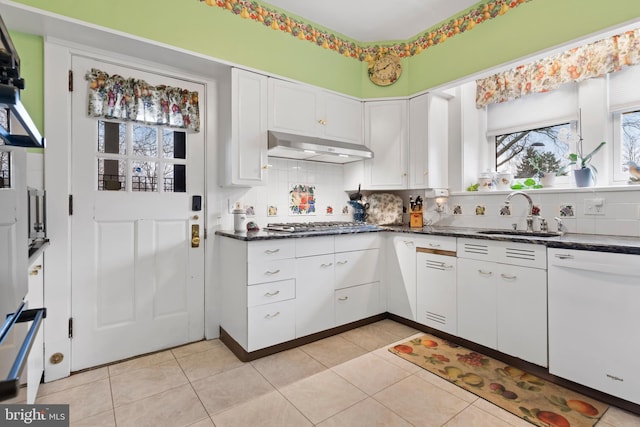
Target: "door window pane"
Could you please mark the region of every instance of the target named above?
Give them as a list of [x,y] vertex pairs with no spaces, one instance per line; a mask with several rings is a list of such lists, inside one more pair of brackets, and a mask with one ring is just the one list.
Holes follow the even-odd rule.
[[167,129],[163,129],[162,145],[163,149],[163,158],[186,159],[186,133],[184,132]]
[[126,125],[123,123],[116,123],[112,122],[98,121],[98,153],[104,153],[119,154],[126,155]]
[[154,157],[158,157],[158,132],[157,128],[133,124],[132,127],[132,151],[135,156]]
[[132,161],[132,174],[131,178],[132,186],[132,191],[152,192],[157,191],[157,177],[156,170],[157,166],[155,162],[139,161]]
[[103,191],[126,191],[126,176],[125,169],[126,161],[111,159],[102,159],[98,159],[98,190]]

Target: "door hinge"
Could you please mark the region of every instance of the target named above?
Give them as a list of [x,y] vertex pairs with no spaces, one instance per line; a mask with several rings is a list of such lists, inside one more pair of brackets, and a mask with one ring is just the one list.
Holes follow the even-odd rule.
[[69,92],[73,92],[73,71],[71,70],[69,70],[68,75],[68,90]]
[[73,319],[71,316],[68,321],[68,338],[73,338]]
[[68,212],[69,216],[73,215],[73,195],[69,195],[68,200]]
[[203,238],[206,239],[207,239],[208,234],[206,228],[204,229]]

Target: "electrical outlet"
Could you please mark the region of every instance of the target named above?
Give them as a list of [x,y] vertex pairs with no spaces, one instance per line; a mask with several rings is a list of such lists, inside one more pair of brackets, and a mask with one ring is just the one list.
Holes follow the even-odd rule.
[[605,215],[605,200],[602,198],[595,198],[591,199],[584,199],[584,215]]

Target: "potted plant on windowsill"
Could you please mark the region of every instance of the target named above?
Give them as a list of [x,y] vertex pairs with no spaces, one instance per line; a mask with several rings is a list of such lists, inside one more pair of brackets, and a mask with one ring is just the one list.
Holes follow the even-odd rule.
[[570,153],[568,157],[570,162],[567,166],[579,165],[579,168],[574,169],[574,175],[577,188],[578,187],[587,187],[595,185],[597,177],[597,169],[591,163],[592,158],[606,143],[606,141],[602,141],[596,148],[586,155],[584,155],[582,145],[583,140],[582,140],[581,136],[577,144],[577,153]]
[[564,171],[560,167],[560,160],[556,158],[555,154],[551,152],[540,153],[533,150],[528,160],[530,166],[536,173],[539,179],[540,183],[543,187],[549,187],[553,186],[556,176],[564,175]]

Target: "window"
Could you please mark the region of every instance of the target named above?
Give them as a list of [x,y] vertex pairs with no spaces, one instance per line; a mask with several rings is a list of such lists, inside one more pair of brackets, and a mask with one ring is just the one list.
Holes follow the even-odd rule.
[[186,134],[182,131],[132,123],[121,123],[102,121],[98,121],[97,159],[98,163],[98,190],[103,191],[178,192],[186,192]]
[[519,131],[495,136],[495,168],[498,173],[513,173],[515,178],[527,178],[539,176],[539,172],[555,172],[568,165],[569,161],[567,157],[571,148],[568,143],[562,141],[562,134],[571,133],[572,123],[566,123],[536,129]]
[[613,169],[615,181],[624,182],[629,181],[629,162],[633,162],[640,165],[640,110],[636,110],[614,113],[614,138],[615,142],[614,149],[614,160]]

